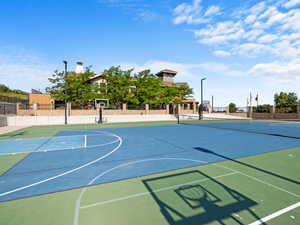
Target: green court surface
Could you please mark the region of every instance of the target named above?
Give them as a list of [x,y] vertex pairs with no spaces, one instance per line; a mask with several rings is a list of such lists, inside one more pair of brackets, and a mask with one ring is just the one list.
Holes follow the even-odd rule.
[[[270,215],[271,219],[264,224],[277,225],[299,224],[300,218],[300,207],[296,207],[300,200],[300,190],[299,186],[300,176],[300,148],[285,150],[212,164],[183,169],[142,177],[50,194],[0,203],[0,224],[11,225],[97,225],[101,224],[110,225],[131,225],[135,224],[142,225],[150,224],[161,225],[215,224],[248,224]],[[281,215],[273,214],[290,206],[295,206]]]

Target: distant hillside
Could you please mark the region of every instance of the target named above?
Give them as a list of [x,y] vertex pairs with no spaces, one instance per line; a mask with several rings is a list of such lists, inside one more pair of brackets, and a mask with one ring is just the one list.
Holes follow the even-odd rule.
[[22,99],[28,99],[28,93],[23,91],[19,90],[10,89],[10,88],[2,84],[0,84],[0,95],[10,97],[16,97]]

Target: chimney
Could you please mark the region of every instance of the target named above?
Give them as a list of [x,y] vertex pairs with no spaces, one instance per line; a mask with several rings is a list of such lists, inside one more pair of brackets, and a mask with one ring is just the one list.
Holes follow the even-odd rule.
[[84,72],[83,63],[81,62],[77,62],[76,64],[76,68],[75,73],[79,74]]

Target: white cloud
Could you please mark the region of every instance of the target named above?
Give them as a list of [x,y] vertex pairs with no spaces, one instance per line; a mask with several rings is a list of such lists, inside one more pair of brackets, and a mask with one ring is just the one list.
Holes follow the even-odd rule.
[[272,42],[277,39],[279,38],[275,35],[271,34],[267,34],[265,35],[260,37],[257,41],[260,43],[268,43]]
[[190,24],[202,24],[207,23],[211,21],[212,17],[220,14],[220,7],[215,5],[210,6],[205,12],[202,11],[203,7],[201,6],[202,0],[192,0],[194,1],[190,4],[186,3],[179,4],[173,11],[174,18],[173,19],[173,23],[176,24],[185,24],[183,23]]
[[195,36],[200,38],[199,41],[201,43],[209,44],[222,43],[233,40],[236,40],[243,36],[244,32],[242,25],[240,22],[227,21],[216,24],[215,26],[210,26],[205,29],[202,29],[194,32]]
[[220,13],[220,7],[215,5],[211,6],[206,10],[206,11],[204,15],[204,16],[208,16],[215,15]]
[[259,14],[266,9],[266,5],[267,6],[265,1],[261,1],[263,2],[260,2],[250,8],[248,12],[252,14],[257,15]]
[[[104,6],[108,7],[117,8],[121,9],[123,13],[131,17],[132,19],[141,21],[146,22],[152,22],[161,19],[160,14],[154,10],[153,3],[150,2],[146,0],[98,0],[98,3]],[[164,8],[166,7],[164,3],[160,4],[159,3],[159,7]]]
[[271,53],[273,54],[277,52],[274,49],[267,45],[255,43],[245,43],[240,45],[236,48],[234,50],[235,53],[243,56],[254,57],[258,55],[266,54]]
[[173,23],[176,24],[183,24],[181,23],[194,24],[202,23],[206,21],[208,21],[207,20],[200,17],[199,14],[202,8],[201,5],[202,0],[193,0],[193,4],[191,4],[183,3],[177,6],[174,10],[174,14],[175,18],[173,19]]
[[291,59],[300,57],[300,50],[299,46],[297,47],[298,46],[293,47],[288,40],[284,40],[275,44],[274,45],[274,46],[276,50],[278,55],[285,59]]
[[274,15],[278,12],[276,7],[275,6],[271,6],[269,7],[257,18],[261,19],[265,19],[270,17]]
[[258,37],[259,36],[265,32],[261,29],[252,29],[252,30],[245,32],[244,36],[242,37],[248,40],[249,41],[253,41],[257,39]]
[[208,71],[227,76],[246,76],[246,72],[234,69],[229,66],[222,63],[216,62],[208,62],[196,64],[189,64],[166,61],[154,60],[153,61],[149,61],[142,65],[140,65],[129,63],[120,63],[119,65],[124,69],[129,69],[134,68],[134,71],[137,72],[144,70],[149,69],[153,72],[156,73],[164,69],[169,69],[177,71],[179,75],[175,76],[178,81],[189,81],[193,82],[195,79],[199,78],[199,73],[193,70],[202,71]]
[[213,52],[215,56],[222,57],[226,57],[231,55],[231,53],[227,51],[219,50],[217,50]]
[[123,68],[128,69],[134,68],[134,71],[137,72],[144,70],[149,69],[154,73],[156,73],[164,69],[169,69],[174,70],[178,72],[178,76],[176,77],[179,81],[190,80],[194,78],[195,78],[195,76],[190,70],[190,65],[180,63],[165,61],[155,60],[151,60],[141,65],[129,63],[122,63],[118,64]]
[[20,89],[28,91],[32,88],[43,89],[48,82],[48,77],[53,73],[54,69],[51,69],[51,66],[46,64],[42,62],[40,58],[33,53],[29,53],[24,49],[19,49],[11,47],[7,48],[1,48],[0,63],[0,83],[7,85],[14,89]]
[[254,65],[251,69],[250,68],[249,74],[254,75],[266,76],[266,77],[271,79],[272,81],[283,84],[296,84],[294,83],[299,84],[300,80],[300,59],[296,59],[288,62],[281,62],[277,61],[270,63],[262,63]]
[[255,17],[257,16],[252,14],[248,16],[247,16],[245,20],[243,21],[247,24],[250,24],[255,22],[257,17]]
[[[209,69],[212,71],[219,70],[219,73],[224,75],[233,74],[243,76],[251,74],[260,75],[270,81],[280,83],[285,83],[290,85],[299,84],[300,77],[300,9],[292,7],[297,5],[300,0],[280,1],[267,0],[261,1],[256,4],[244,9],[236,16],[226,15],[226,9],[222,9],[223,13],[219,20],[211,20],[206,24],[200,24],[198,29],[193,31],[198,43],[209,46],[209,49],[218,49],[211,52],[217,57],[235,56],[240,57],[250,57],[248,64],[251,69],[244,68],[246,72],[235,70],[224,65],[206,63],[205,65],[197,65],[202,69]],[[237,63],[239,62],[237,57]]]
[[[226,20],[225,12],[223,15],[224,19],[216,22],[212,21],[207,24],[201,24],[199,29],[194,31],[195,39],[196,37],[198,43],[206,45],[215,46],[232,55],[241,55],[244,57],[258,57],[263,54],[266,56],[280,58],[292,58],[298,57],[300,49],[299,43],[300,27],[300,9],[283,10],[280,6],[281,4],[276,4],[272,1],[262,1],[257,4],[244,10],[241,14],[239,18],[231,17],[230,20]],[[220,52],[212,52],[215,56],[219,56],[223,53],[217,54]]]
[[286,2],[283,6],[286,8],[291,8],[295,6],[300,4],[300,0],[290,0]]
[[139,20],[141,19],[142,21],[147,22],[151,22],[157,20],[159,17],[159,15],[151,11],[147,10],[139,10],[141,11],[137,13],[137,15],[136,19]]
[[291,30],[292,31],[299,32],[300,28],[300,10],[290,10],[286,15],[286,16],[283,21],[281,27],[283,30],[287,30],[287,31]]

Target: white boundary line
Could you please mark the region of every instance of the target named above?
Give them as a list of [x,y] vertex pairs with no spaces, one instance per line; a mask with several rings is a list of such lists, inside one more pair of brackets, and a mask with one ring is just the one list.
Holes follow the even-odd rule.
[[[66,135],[56,136],[40,137],[24,138],[8,139],[6,139],[0,140],[0,146],[2,142],[10,142],[19,141],[26,140],[24,141],[44,139],[58,138],[71,137],[84,136],[84,134],[76,134],[74,135]],[[70,131],[82,132],[86,134],[87,134],[87,131],[92,132],[99,132],[101,131],[89,130],[67,130]],[[98,136],[101,134],[88,134],[88,136]]]
[[[74,147],[64,148],[60,148],[54,149],[56,148],[50,149],[41,150],[33,151],[21,152],[5,153],[0,153],[0,156],[5,155],[12,155],[28,153],[39,153],[48,152],[57,151],[70,150],[74,150],[81,149],[84,147],[82,146],[78,147]],[[97,145],[88,145],[85,147],[83,148],[92,148],[97,147],[104,146],[112,144],[119,142],[119,140],[120,139],[116,138],[117,139],[111,142],[101,144]],[[91,135],[94,136],[102,136],[100,135]]]
[[222,165],[214,164],[215,166],[228,169],[232,171],[237,172],[243,175],[256,181],[264,184],[268,186],[273,187],[273,188],[289,194],[295,197],[300,198],[300,195],[296,194],[285,189],[272,184],[265,181],[261,180],[257,178],[247,174],[239,171]]
[[[205,179],[200,179],[184,183],[170,186],[163,188],[158,189],[150,192],[144,192],[127,196],[119,198],[108,200],[91,204],[79,207],[81,208],[79,209],[85,209],[101,205],[118,201],[125,200],[129,199],[146,195],[150,195],[152,193],[156,193],[172,189],[183,185],[187,185],[192,184],[199,183],[211,180],[210,178],[203,178]],[[211,177],[211,178],[216,179],[217,179],[233,175],[239,173],[233,172],[232,172],[225,174]]]
[[[89,185],[93,184],[96,180],[108,173],[114,170],[122,167],[125,166],[139,162],[153,161],[156,160],[168,160],[166,159],[173,160],[184,160],[196,162],[207,163],[209,162],[203,161],[190,159],[182,158],[158,158],[156,159],[148,159],[137,161],[127,163],[119,165],[110,169],[105,171],[97,176],[93,179],[91,181],[88,185]],[[300,198],[300,195],[298,195],[285,189],[261,180],[257,178],[239,171],[225,166],[216,164],[217,163],[212,163],[211,165],[229,170],[235,173],[236,174],[240,174],[250,178],[256,181],[271,187],[278,190],[289,194],[295,197]],[[88,187],[87,185],[81,192],[77,200],[76,201],[75,208],[74,221],[73,225],[78,225],[79,223],[79,217],[81,206],[80,207],[81,200]]]
[[[199,160],[195,160],[182,158],[154,158],[150,159],[147,159],[129,162],[127,163],[120,164],[103,172],[92,179],[88,184],[89,185],[93,184],[96,180],[113,171],[114,170],[130,165],[134,164],[147,162],[150,161],[170,160],[189,161],[191,161],[201,163],[207,163],[209,162]],[[75,209],[74,220],[73,225],[78,225],[79,223],[80,206],[81,200],[87,189],[89,187],[87,186],[81,191],[77,200],[76,199]]]
[[254,222],[248,225],[259,225],[264,223],[279,216],[288,212],[299,207],[300,207],[300,202],[299,202],[297,203],[296,203],[292,205],[280,210],[269,215]]
[[[111,152],[109,152],[102,156],[81,166],[65,172],[40,181],[38,182],[32,183],[32,184],[17,188],[3,193],[0,193],[0,197],[8,195],[12,193],[16,192],[32,187],[55,179],[61,177],[79,170],[95,163],[107,157],[119,149],[122,144],[123,141],[122,138],[115,134],[107,132],[102,132],[109,135],[114,136],[118,138],[119,142],[118,146],[114,148]],[[99,130],[98,132],[100,132]]]

